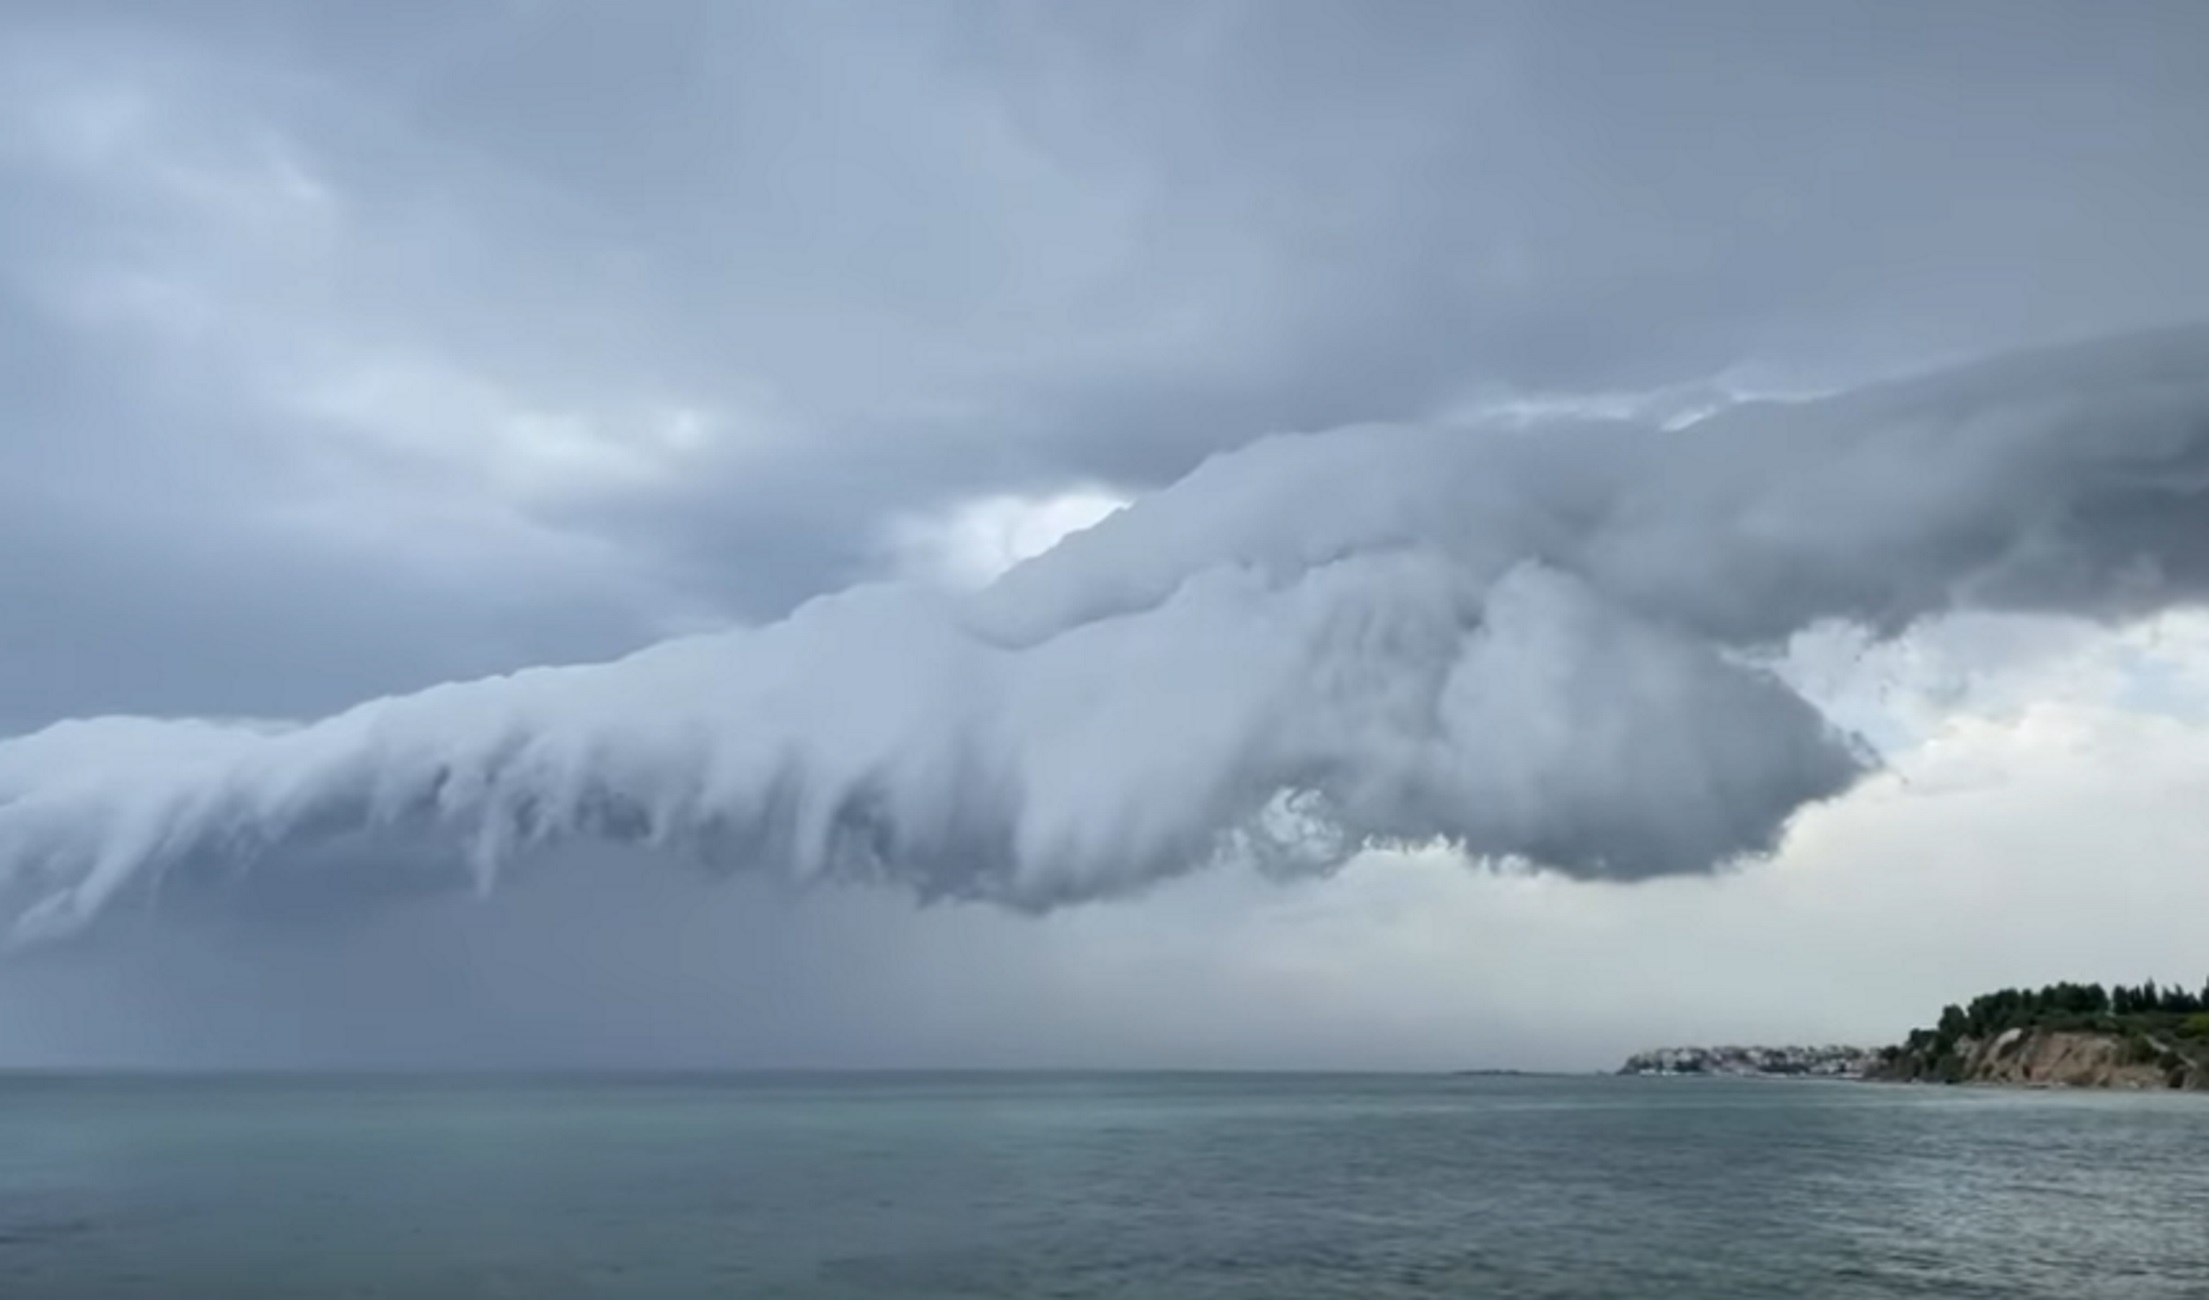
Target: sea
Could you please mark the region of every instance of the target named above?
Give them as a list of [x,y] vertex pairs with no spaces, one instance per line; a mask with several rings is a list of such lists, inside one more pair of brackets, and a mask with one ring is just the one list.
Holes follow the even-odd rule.
[[687,1297],[1143,1300],[1447,1297],[2209,1297],[2209,1095],[2009,1091],[1832,1082],[1633,1078],[1174,1074],[852,1074],[652,1077],[0,1077],[0,1296],[10,1300],[311,1300],[318,1297]]

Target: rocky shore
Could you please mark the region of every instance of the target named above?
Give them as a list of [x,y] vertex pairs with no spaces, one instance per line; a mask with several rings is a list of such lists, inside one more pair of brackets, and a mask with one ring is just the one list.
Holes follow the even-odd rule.
[[2011,1028],[1984,1039],[1961,1038],[1944,1055],[1894,1048],[1862,1076],[1877,1081],[1926,1081],[2021,1086],[2151,1090],[2172,1089],[2209,1090],[2209,1045],[2150,1034]]
[[1960,1038],[1943,1055],[1903,1048],[1719,1046],[1666,1047],[1635,1053],[1616,1071],[1620,1076],[1818,1078],[1895,1082],[1955,1083],[2028,1087],[2150,1090],[2180,1089],[2209,1091],[2209,1053],[2198,1043],[2162,1040],[2152,1035],[2012,1028],[1982,1040]]

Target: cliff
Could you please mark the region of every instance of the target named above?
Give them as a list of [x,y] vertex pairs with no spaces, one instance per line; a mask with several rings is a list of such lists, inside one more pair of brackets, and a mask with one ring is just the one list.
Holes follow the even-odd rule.
[[1865,1076],[1872,1079],[2059,1087],[2209,1090],[2209,1044],[2142,1032],[2088,1031],[2014,1027],[1985,1038],[1961,1037],[1941,1051],[1929,1043],[1893,1049]]
[[2051,1087],[2209,1090],[2209,983],[2199,992],[2173,985],[2111,986],[2067,981],[2037,989],[2004,988],[1943,1009],[1935,1026],[1912,1030],[1903,1043],[1871,1052],[1846,1047],[1695,1047],[1658,1049],[1631,1056],[1619,1073],[1646,1075],[1802,1076]]

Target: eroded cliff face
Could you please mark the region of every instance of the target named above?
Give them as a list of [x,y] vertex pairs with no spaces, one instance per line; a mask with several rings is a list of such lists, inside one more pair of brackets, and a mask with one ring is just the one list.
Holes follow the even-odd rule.
[[2148,1089],[2209,1089],[2209,1049],[2200,1044],[2166,1040],[2150,1035],[2039,1030],[2016,1028],[1984,1040],[1959,1039],[1951,1055],[1933,1061],[1905,1053],[1877,1069],[1874,1078],[2057,1087]]

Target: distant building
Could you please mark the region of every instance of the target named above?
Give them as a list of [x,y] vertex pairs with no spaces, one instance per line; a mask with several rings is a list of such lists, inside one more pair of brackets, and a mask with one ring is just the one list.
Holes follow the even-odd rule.
[[1861,1076],[1875,1063],[1876,1053],[1869,1048],[1830,1046],[1766,1046],[1668,1047],[1634,1054],[1618,1072],[1627,1075],[1707,1075],[1745,1077],[1801,1077],[1852,1078]]

